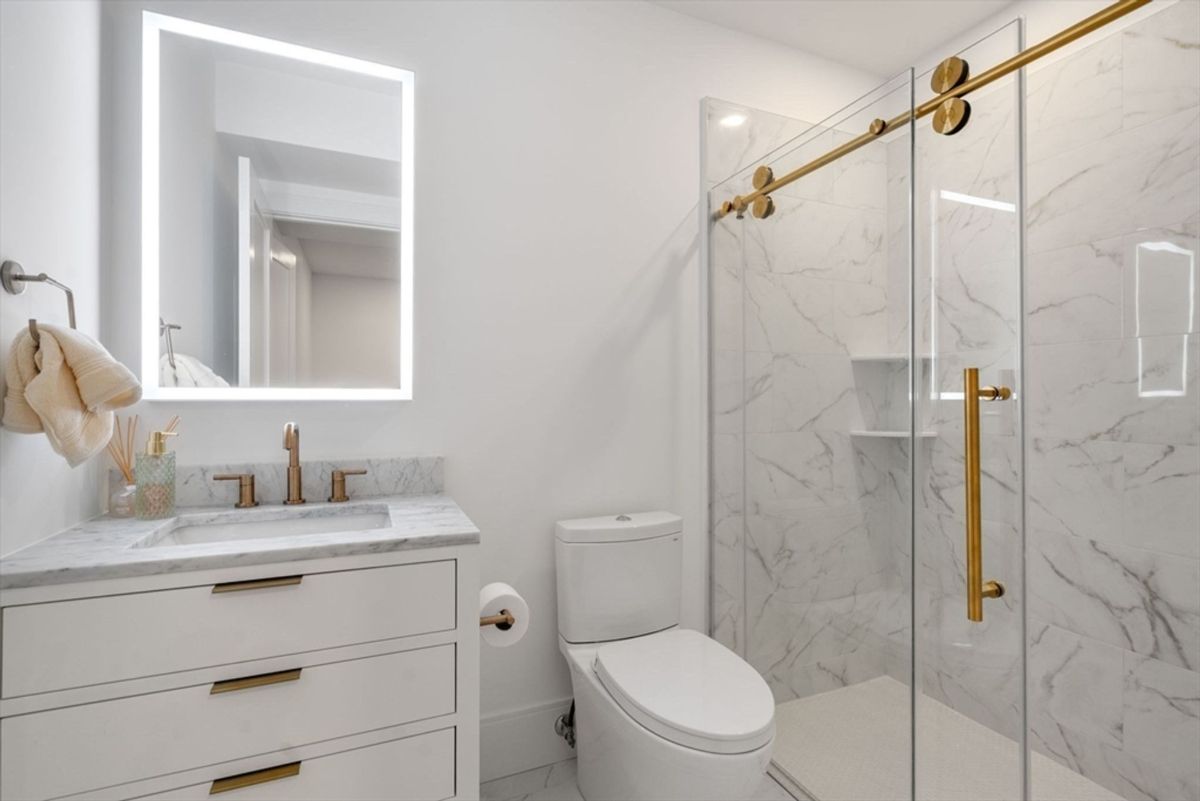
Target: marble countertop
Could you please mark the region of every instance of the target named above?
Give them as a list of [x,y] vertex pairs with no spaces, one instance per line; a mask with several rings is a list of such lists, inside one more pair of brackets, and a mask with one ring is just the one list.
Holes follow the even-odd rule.
[[[479,531],[453,500],[444,495],[408,495],[362,498],[343,503],[309,503],[302,506],[266,505],[250,509],[203,507],[180,507],[174,517],[152,521],[104,516],[89,520],[17,551],[0,560],[0,590],[84,581],[122,578],[271,563],[478,543]],[[387,512],[389,523],[386,527],[366,530],[300,534],[189,544],[156,545],[181,527],[316,517]]]

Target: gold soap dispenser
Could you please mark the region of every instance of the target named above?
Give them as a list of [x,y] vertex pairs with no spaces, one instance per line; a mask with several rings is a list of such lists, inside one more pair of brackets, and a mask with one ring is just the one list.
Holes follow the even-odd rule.
[[175,508],[176,453],[167,450],[167,437],[178,435],[171,431],[155,431],[150,435],[145,453],[138,454],[135,467],[136,492],[135,499],[136,516],[140,519],[159,519],[171,516]]

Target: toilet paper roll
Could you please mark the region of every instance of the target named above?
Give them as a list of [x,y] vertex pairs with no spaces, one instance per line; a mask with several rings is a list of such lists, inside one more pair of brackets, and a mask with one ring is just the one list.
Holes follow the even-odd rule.
[[510,628],[503,630],[496,626],[488,626],[481,628],[481,635],[484,641],[496,647],[508,647],[520,641],[527,631],[529,624],[529,607],[521,595],[511,586],[502,582],[495,582],[482,587],[479,596],[479,613],[480,617],[498,614],[507,609],[516,619]]

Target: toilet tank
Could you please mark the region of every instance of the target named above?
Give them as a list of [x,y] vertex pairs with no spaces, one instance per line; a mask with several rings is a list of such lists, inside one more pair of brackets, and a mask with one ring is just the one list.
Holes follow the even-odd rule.
[[681,585],[681,517],[667,512],[648,512],[563,521],[557,523],[555,540],[559,634],[569,643],[597,642],[635,637],[679,624]]

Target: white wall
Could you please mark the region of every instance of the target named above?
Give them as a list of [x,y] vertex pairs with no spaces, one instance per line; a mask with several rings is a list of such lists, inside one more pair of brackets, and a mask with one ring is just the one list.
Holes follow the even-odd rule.
[[311,375],[314,381],[327,386],[363,387],[394,387],[400,384],[400,358],[399,339],[400,294],[398,281],[354,276],[311,273],[310,320]]
[[[99,11],[96,2],[29,2],[6,0],[0,3],[0,258],[20,261],[29,273],[45,271],[74,289],[79,329],[94,336],[99,328]],[[95,514],[99,509],[97,461],[72,470],[41,435],[25,435],[0,431],[0,554],[4,554]],[[65,301],[60,290],[35,284],[19,297],[0,292],[0,351],[6,358],[11,340],[30,317],[57,324],[66,324]]]
[[[701,283],[698,258],[699,102],[709,94],[807,119],[820,119],[875,85],[872,77],[642,2],[493,2],[295,3],[273,2],[152,4],[161,11],[407,68],[416,72],[415,400],[403,404],[251,403],[236,405],[154,403],[139,410],[155,421],[181,413],[180,460],[185,463],[282,459],[278,434],[287,419],[302,424],[304,458],[424,453],[445,455],[447,490],[483,530],[482,581],[508,580],[526,595],[535,611],[529,636],[516,648],[483,651],[484,716],[534,708],[570,696],[569,676],[557,651],[552,533],[556,519],[660,508],[674,509],[686,516],[685,623],[706,628],[708,543],[702,482],[705,453]],[[113,242],[105,277],[112,282],[136,282],[138,258],[138,7],[108,3],[105,50],[117,91],[104,105],[111,113]],[[138,365],[136,310],[132,296],[111,299],[104,329],[128,364]],[[485,750],[485,775],[522,768],[521,755],[497,768]]]
[[[220,132],[313,148],[399,162],[401,146],[400,92],[396,83],[354,75],[341,82],[286,72],[288,60],[279,57],[269,61],[270,68],[218,60],[215,65],[216,88],[215,127]],[[371,84],[371,89],[348,84]],[[351,76],[330,70],[329,75]]]
[[[214,273],[218,252],[226,256],[232,249],[228,245],[218,249],[216,237],[217,195],[216,173],[218,144],[213,122],[215,92],[212,65],[206,53],[192,41],[172,34],[160,51],[161,83],[165,90],[161,104],[161,146],[160,199],[162,210],[160,257],[165,276],[160,285],[160,315],[168,322],[182,327],[171,335],[175,350],[198,359],[228,377],[217,365],[214,332]],[[160,353],[165,353],[165,341],[160,340]]]

